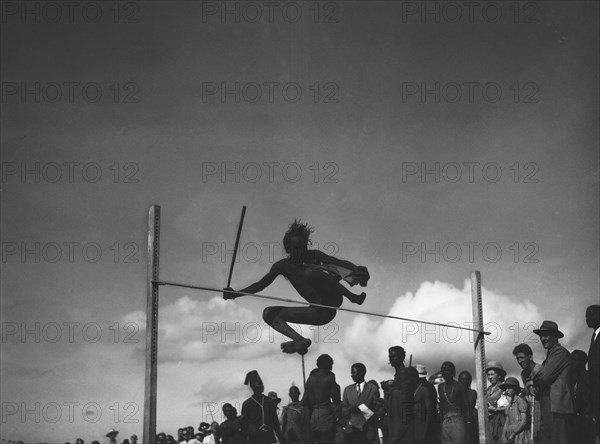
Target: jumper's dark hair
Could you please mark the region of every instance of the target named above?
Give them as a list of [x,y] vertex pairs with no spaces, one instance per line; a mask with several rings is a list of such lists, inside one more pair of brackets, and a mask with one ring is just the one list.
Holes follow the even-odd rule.
[[515,356],[520,353],[523,353],[528,356],[532,356],[533,352],[531,348],[528,344],[522,343],[523,344],[518,344],[513,350],[513,355]]
[[289,254],[291,249],[290,239],[295,236],[299,237],[305,241],[307,245],[311,245],[310,237],[314,230],[314,228],[305,223],[302,223],[300,219],[295,219],[293,223],[290,224],[283,238],[283,244],[285,252]]

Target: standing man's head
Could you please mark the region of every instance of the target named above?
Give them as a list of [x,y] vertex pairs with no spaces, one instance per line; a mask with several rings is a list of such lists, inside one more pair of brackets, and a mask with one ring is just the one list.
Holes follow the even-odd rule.
[[588,354],[581,350],[575,350],[571,353],[571,357],[573,364],[573,369],[577,374],[585,370],[585,367],[588,360]]
[[554,347],[558,343],[558,339],[564,337],[564,334],[559,330],[556,322],[548,320],[545,320],[539,329],[533,330],[534,333],[540,336],[540,340],[544,349],[548,350]]
[[405,359],[406,353],[403,347],[399,346],[394,346],[389,348],[388,352],[389,364],[395,368],[402,367]]
[[264,391],[264,385],[262,380],[256,370],[253,370],[247,373],[246,378],[244,382],[245,385],[249,385],[252,390],[254,394],[262,394]]
[[353,381],[353,382],[358,384],[364,382],[366,373],[366,368],[364,364],[360,363],[356,363],[351,366],[351,377]]
[[298,402],[300,396],[300,392],[299,388],[295,386],[291,386],[289,390],[289,396],[292,402]]
[[332,370],[334,361],[333,360],[328,354],[323,354],[318,357],[316,363],[318,368],[322,370],[327,370],[331,371]]
[[458,377],[458,382],[462,384],[465,388],[469,389],[471,385],[472,381],[472,376],[469,372],[465,370],[460,373]]
[[444,380],[444,382],[448,383],[448,382],[452,381],[456,373],[455,365],[450,361],[446,361],[442,364],[441,369],[441,374]]
[[512,352],[521,368],[525,370],[529,368],[533,359],[533,352],[531,348],[528,344],[523,343],[517,345]]
[[595,329],[600,328],[600,305],[592,305],[586,308],[586,323],[589,328]]
[[223,413],[228,420],[232,420],[236,418],[237,414],[237,410],[229,403],[227,403],[223,405],[222,409]]

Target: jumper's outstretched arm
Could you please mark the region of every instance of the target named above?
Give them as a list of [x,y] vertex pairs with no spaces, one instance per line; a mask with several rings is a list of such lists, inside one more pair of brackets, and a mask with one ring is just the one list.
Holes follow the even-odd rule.
[[[255,293],[259,292],[263,290],[271,284],[280,273],[276,269],[274,264],[270,271],[262,278],[257,282],[239,291],[246,293]],[[222,293],[225,300],[231,299],[235,299],[238,297],[243,296],[243,294],[230,293],[234,290],[231,287],[226,288],[227,292]]]

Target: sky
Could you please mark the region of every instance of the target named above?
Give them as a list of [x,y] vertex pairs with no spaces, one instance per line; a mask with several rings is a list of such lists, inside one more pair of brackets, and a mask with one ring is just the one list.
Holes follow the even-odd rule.
[[[566,348],[587,350],[591,332],[583,322],[586,307],[599,301],[598,3],[593,1],[491,2],[320,1],[242,2],[233,1],[27,2],[2,0],[1,87],[1,357],[2,439],[47,443],[99,439],[112,427],[120,431],[119,438],[142,433],[143,409],[148,208],[161,206],[160,279],[220,288],[226,284],[241,207],[248,206],[231,286],[240,289],[258,280],[283,256],[282,236],[295,217],[314,226],[313,247],[370,269],[364,306],[344,302],[344,307],[426,321],[467,325],[472,321],[470,273],[481,271],[487,358],[500,361],[512,376],[520,372],[511,352],[517,343],[529,342],[539,363],[545,354],[533,331],[545,318],[558,322]],[[261,313],[270,301],[249,297],[225,302],[218,293],[160,287],[157,429],[174,435],[179,427],[220,418],[221,403],[241,404],[251,393],[242,383],[248,370],[258,370],[268,391],[276,391],[286,404],[290,385],[302,386],[301,357],[279,352],[284,338],[264,324]],[[350,384],[350,364],[364,361],[368,379],[391,379],[386,349],[397,344],[433,374],[444,360],[453,360],[459,370],[476,371],[469,332],[340,311],[330,325],[296,327],[314,342],[305,358],[308,373],[321,353],[331,354],[339,385]],[[263,294],[301,300],[281,276]]]

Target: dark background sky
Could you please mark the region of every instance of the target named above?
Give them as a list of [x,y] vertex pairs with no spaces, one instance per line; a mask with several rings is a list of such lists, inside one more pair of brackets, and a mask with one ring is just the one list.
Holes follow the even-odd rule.
[[[566,347],[588,349],[589,333],[582,319],[587,305],[598,302],[598,2],[480,2],[471,12],[463,2],[344,1],[336,2],[273,2],[272,15],[263,2],[92,2],[70,7],[64,3],[2,1],[2,383],[3,407],[17,411],[3,419],[1,438],[53,442],[103,436],[109,428],[142,434],[146,216],[150,204],[162,205],[161,278],[221,287],[225,283],[241,206],[249,206],[232,286],[239,288],[257,280],[281,254],[281,239],[289,223],[297,216],[315,226],[315,246],[370,268],[371,273],[365,310],[440,322],[470,322],[470,271],[482,270],[485,318],[498,333],[487,354],[517,373],[511,350],[517,342],[530,341],[540,362],[544,353],[530,330],[544,319],[555,319],[565,333]],[[285,394],[291,382],[301,385],[300,359],[279,354],[280,337],[267,330],[260,316],[267,302],[250,298],[226,304],[213,294],[161,289],[158,429],[173,433],[181,426],[208,419],[212,403],[241,402],[248,394],[241,382],[246,371],[257,368],[269,389]],[[316,341],[306,363],[310,369],[319,353],[331,353],[341,386],[349,383],[349,363],[362,360],[377,381],[390,376],[386,348],[400,342],[433,372],[445,358],[456,359],[459,368],[474,369],[468,335],[440,330],[428,335],[422,326],[340,313],[328,331],[302,329]],[[288,283],[279,280],[264,293],[296,299]],[[23,408],[34,409],[39,402],[40,420],[22,414]],[[260,324],[262,336],[256,342],[250,330]],[[68,421],[68,403],[76,403],[73,421]],[[60,407],[61,418],[53,422],[55,404]],[[103,411],[94,417],[96,403]]]

